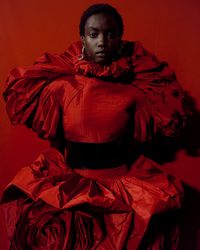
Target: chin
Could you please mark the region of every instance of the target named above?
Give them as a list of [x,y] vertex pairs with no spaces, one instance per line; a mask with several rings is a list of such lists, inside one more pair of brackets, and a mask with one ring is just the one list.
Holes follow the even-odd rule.
[[97,63],[103,65],[107,65],[111,64],[112,60],[105,59],[101,58],[103,59],[99,59],[99,58],[94,61]]

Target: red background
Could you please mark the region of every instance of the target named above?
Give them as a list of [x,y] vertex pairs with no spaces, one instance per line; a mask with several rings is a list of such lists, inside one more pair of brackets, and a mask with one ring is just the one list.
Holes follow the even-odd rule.
[[[116,7],[122,15],[125,23],[125,33],[124,38],[131,40],[140,40],[147,49],[154,52],[158,58],[168,61],[172,68],[175,69],[177,76],[182,85],[196,101],[196,106],[200,108],[200,89],[199,85],[200,77],[199,61],[200,55],[200,0],[172,0],[164,1],[156,0],[114,1],[106,1]],[[6,0],[0,0],[0,56],[1,60],[0,75],[0,90],[2,94],[3,84],[10,69],[18,65],[27,65],[32,63],[35,59],[45,52],[61,52],[65,50],[72,41],[79,39],[78,31],[79,19],[82,11],[90,5],[100,1],[86,1],[49,0],[14,0],[10,1]],[[3,99],[1,96],[0,101],[0,112],[1,116],[0,129],[0,157],[1,161],[0,176],[0,188],[1,194],[4,187],[21,167],[31,163],[40,152],[48,146],[48,142],[38,139],[32,131],[22,126],[15,127],[10,124],[6,113]],[[197,245],[200,244],[196,242],[199,234],[199,219],[200,213],[198,200],[200,195],[200,156],[193,157],[187,154],[183,148],[177,152],[176,160],[163,166],[190,186],[189,193],[188,205],[186,206],[184,223],[186,236],[191,234],[191,227],[193,236],[188,236],[185,245],[185,249],[198,249]],[[1,249],[8,249],[8,245],[2,213],[0,219],[0,235]],[[197,112],[197,123],[199,120]]]

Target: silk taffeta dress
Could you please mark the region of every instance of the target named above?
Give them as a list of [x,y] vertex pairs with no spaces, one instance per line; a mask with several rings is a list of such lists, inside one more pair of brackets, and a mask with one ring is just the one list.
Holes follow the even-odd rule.
[[[41,138],[51,141],[63,140],[65,148],[64,154],[54,147],[47,149],[29,166],[23,167],[6,188],[3,194],[1,202],[5,211],[8,235],[10,242],[10,249],[51,249],[55,250],[74,249],[78,250],[93,249],[103,250],[140,249],[177,249],[178,238],[178,230],[177,225],[161,227],[164,225],[163,216],[179,209],[181,205],[182,189],[180,183],[172,176],[165,173],[159,165],[141,154],[138,148],[143,142],[150,141],[158,133],[171,137],[175,136],[184,124],[186,114],[183,108],[184,93],[177,81],[174,73],[165,62],[161,62],[152,54],[145,50],[139,42],[124,42],[124,55],[109,65],[103,66],[80,58],[81,50],[81,42],[74,42],[65,53],[58,55],[46,53],[31,66],[14,68],[7,79],[4,94],[8,114],[12,124],[24,124],[33,130]],[[158,216],[162,226],[151,229],[151,221]],[[170,216],[166,221],[170,221]]]

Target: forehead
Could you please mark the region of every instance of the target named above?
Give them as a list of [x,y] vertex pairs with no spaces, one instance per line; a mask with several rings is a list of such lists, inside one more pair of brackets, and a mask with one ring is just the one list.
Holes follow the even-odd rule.
[[117,29],[117,22],[113,15],[102,13],[98,13],[93,15],[88,18],[85,24],[85,30],[92,29],[92,28],[100,30],[104,30]]

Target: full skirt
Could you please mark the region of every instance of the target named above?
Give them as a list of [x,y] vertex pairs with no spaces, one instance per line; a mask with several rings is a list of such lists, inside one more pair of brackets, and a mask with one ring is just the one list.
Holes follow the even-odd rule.
[[62,155],[53,147],[44,152],[29,166],[22,168],[4,191],[1,202],[4,209],[8,234],[10,242],[10,249],[15,250],[92,250],[134,250],[138,249],[159,250],[176,250],[179,238],[178,221],[178,216],[181,205],[182,189],[180,182],[174,177],[165,173],[158,164],[142,155],[130,166],[123,165],[115,168],[97,170],[85,169],[72,169],[66,163]]

